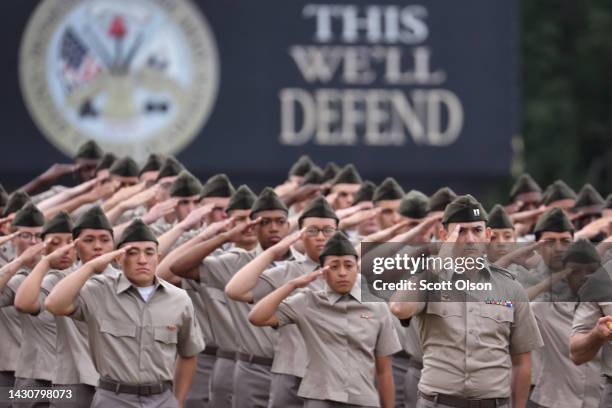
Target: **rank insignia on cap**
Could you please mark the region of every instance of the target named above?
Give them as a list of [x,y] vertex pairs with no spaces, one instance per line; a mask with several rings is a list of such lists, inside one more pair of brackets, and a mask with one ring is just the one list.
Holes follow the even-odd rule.
[[511,300],[502,300],[488,299],[488,297],[485,301],[485,304],[497,305],[506,307],[511,308],[513,307],[513,304]]
[[473,210],[473,214],[476,216],[479,216],[480,214],[480,210],[478,208],[474,208]]

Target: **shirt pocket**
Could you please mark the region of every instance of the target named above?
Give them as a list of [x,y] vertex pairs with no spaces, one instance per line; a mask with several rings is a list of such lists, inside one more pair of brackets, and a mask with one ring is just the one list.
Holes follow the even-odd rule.
[[152,358],[157,358],[154,356],[159,356],[160,362],[164,367],[169,368],[173,367],[177,354],[178,332],[178,327],[174,325],[169,325],[165,326],[157,326],[153,328],[155,353]]
[[101,343],[102,351],[107,361],[128,361],[137,351],[139,346],[136,339],[137,331],[137,326],[131,323],[109,320],[101,320],[100,325]]
[[490,319],[498,323],[514,323],[514,309],[507,307],[495,305],[482,305],[480,309],[480,316],[485,318]]
[[505,306],[483,304],[480,308],[479,317],[477,321],[478,330],[480,339],[483,344],[494,346],[498,346],[501,344],[507,344],[510,334],[512,325],[514,321],[514,308],[503,307]]
[[464,315],[464,304],[457,302],[427,302],[426,313],[429,314],[438,316],[442,318],[461,317]]

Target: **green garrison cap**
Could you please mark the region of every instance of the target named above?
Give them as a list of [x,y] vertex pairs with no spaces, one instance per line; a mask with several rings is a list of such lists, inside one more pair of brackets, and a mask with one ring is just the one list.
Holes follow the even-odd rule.
[[64,211],[57,213],[53,218],[46,221],[43,227],[41,234],[43,238],[48,234],[59,233],[71,233],[73,228],[72,221],[69,214]]
[[30,197],[25,191],[18,190],[9,195],[5,206],[2,215],[4,217],[16,212],[26,205],[28,203],[32,201]]
[[148,241],[158,243],[157,239],[149,227],[139,218],[137,218],[125,229],[122,235],[116,244],[116,248],[120,248],[125,244],[132,242],[141,242]]
[[315,166],[313,166],[304,176],[301,182],[301,185],[310,184],[322,184],[323,182],[323,172],[319,167]]
[[448,204],[457,198],[457,194],[449,187],[443,187],[439,189],[430,197],[428,205],[428,212],[440,211],[444,211]]
[[575,199],[576,195],[574,191],[564,182],[561,180],[557,180],[550,185],[549,185],[543,195],[543,202],[546,206],[556,201],[567,199]]
[[337,174],[334,178],[331,183],[332,185],[341,184],[361,184],[362,180],[357,170],[353,164],[348,164],[342,168]]
[[394,178],[388,176],[375,190],[373,196],[372,201],[376,202],[386,200],[398,200],[402,199],[405,193],[401,186],[397,182]]
[[75,223],[72,232],[74,240],[78,237],[82,230],[87,229],[105,230],[109,231],[112,236],[113,229],[109,221],[106,216],[102,210],[99,206],[95,206],[90,209],[84,213],[77,219]]
[[115,162],[118,158],[112,153],[106,153],[102,158],[96,167],[96,172],[98,172],[105,169],[109,169]]
[[410,190],[402,199],[399,204],[398,213],[405,217],[413,218],[418,219],[423,218],[427,216],[427,209],[429,200],[427,196],[421,192],[416,190]]
[[110,173],[113,175],[125,177],[137,177],[139,174],[139,168],[136,162],[132,158],[128,157],[126,157],[116,160],[110,168]]
[[184,167],[175,157],[167,157],[161,166],[157,177],[156,182],[163,178],[167,177],[171,177],[178,176],[183,169],[184,171]]
[[567,249],[563,257],[563,263],[565,264],[569,262],[585,264],[592,263],[600,263],[601,259],[594,245],[589,241],[585,239],[579,239],[571,244]]
[[256,218],[255,215],[257,212],[269,210],[281,210],[288,213],[288,209],[286,206],[271,187],[264,188],[256,199],[251,208],[251,218]]
[[202,191],[202,186],[199,180],[189,172],[187,170],[183,170],[174,181],[170,186],[169,193],[171,197],[184,197],[199,196]]
[[539,218],[534,229],[537,240],[543,232],[566,232],[568,231],[573,233],[574,229],[572,224],[562,209],[555,207],[542,214]]
[[7,203],[8,201],[8,195],[6,191],[2,185],[0,183],[0,207],[4,207]]
[[159,171],[164,161],[162,156],[161,155],[152,153],[153,154],[150,154],[143,166],[140,170],[139,175],[141,175],[146,172],[155,171]]
[[340,171],[340,167],[334,162],[328,162],[323,170],[323,182],[325,182],[333,180],[336,176],[339,171]]
[[489,211],[488,215],[488,219],[487,226],[492,229],[514,229],[514,226],[509,216],[505,210],[501,205],[497,204]]
[[373,182],[369,181],[365,181],[361,186],[359,190],[355,193],[353,205],[363,202],[373,201],[374,192],[376,188],[376,186]]
[[308,155],[302,155],[293,165],[289,171],[289,176],[304,176],[314,165],[314,164]]
[[457,223],[465,222],[486,221],[488,220],[486,212],[480,203],[472,195],[468,194],[467,195],[458,196],[458,197],[446,206],[442,220],[442,224]]
[[600,194],[592,185],[587,183],[582,187],[577,196],[575,204],[573,208],[576,210],[585,209],[590,209],[596,212],[600,212],[605,205],[605,201]]
[[298,219],[299,226],[301,228],[303,220],[306,218],[330,218],[336,220],[338,223],[338,218],[336,214],[331,207],[327,201],[323,196],[319,196],[312,201],[304,210]]
[[28,202],[25,206],[18,211],[17,212],[12,222],[12,226],[17,227],[41,227],[45,224],[45,219],[43,214],[32,202]]
[[525,173],[520,176],[516,181],[512,187],[510,193],[510,198],[513,199],[518,195],[524,193],[538,192],[542,192],[541,187],[537,183],[529,174]]
[[103,155],[103,151],[95,141],[89,140],[81,145],[78,150],[75,156],[75,159],[80,159],[97,160],[101,159]]
[[235,210],[250,210],[254,203],[257,197],[250,188],[246,185],[241,185],[232,196],[226,208],[226,213]]
[[201,198],[214,197],[230,197],[235,193],[235,189],[226,174],[221,173],[213,176],[209,178],[202,188]]
[[321,265],[323,265],[325,257],[330,256],[337,256],[350,255],[358,257],[357,253],[354,247],[344,233],[338,230],[335,234],[328,239],[319,257],[319,261]]

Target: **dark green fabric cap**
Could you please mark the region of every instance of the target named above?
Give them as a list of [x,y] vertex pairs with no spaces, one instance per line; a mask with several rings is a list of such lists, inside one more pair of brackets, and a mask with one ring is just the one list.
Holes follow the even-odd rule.
[[488,221],[487,226],[492,229],[514,229],[514,226],[509,216],[505,210],[501,205],[497,204],[489,211],[488,216]]
[[439,189],[430,197],[428,205],[428,212],[440,211],[444,211],[449,204],[458,197],[456,193],[449,187],[443,187]]
[[132,158],[128,157],[126,157],[116,160],[110,168],[110,173],[113,175],[125,177],[137,177],[139,174],[139,168],[136,162]]
[[398,213],[405,217],[413,218],[418,219],[426,217],[428,212],[427,209],[429,199],[426,195],[419,191],[415,190],[410,190],[402,199],[399,204]]
[[543,232],[567,232],[565,231],[573,232],[574,229],[572,224],[562,209],[556,207],[549,210],[540,216],[535,226],[534,230],[537,240]]
[[609,194],[606,199],[605,202],[604,208],[607,209],[612,209],[612,194]]
[[105,169],[109,169],[115,162],[118,158],[112,153],[106,153],[102,158],[96,167],[96,172],[98,172]]
[[155,171],[159,171],[164,162],[163,158],[161,155],[157,154],[150,154],[147,160],[144,164],[142,168],[140,169],[139,176],[146,172]]
[[167,177],[171,177],[178,176],[183,169],[184,171],[184,166],[177,160],[173,157],[167,157],[160,168],[156,181],[158,181],[163,178]]
[[319,184],[323,183],[323,174],[322,170],[318,167],[317,166],[313,166],[304,176],[301,182],[301,185],[310,184]]
[[103,155],[103,151],[95,141],[91,140],[82,144],[79,148],[75,156],[75,159],[80,159],[97,160],[101,159]]
[[555,182],[548,186],[543,196],[543,203],[546,205],[559,200],[570,199],[575,199],[576,195],[574,191],[564,182],[561,180],[556,180]]
[[137,218],[125,229],[122,235],[116,244],[116,248],[119,248],[125,244],[132,242],[140,242],[149,241],[158,244],[157,238],[156,237],[148,226],[139,218]]
[[340,170],[331,182],[332,185],[341,184],[361,184],[362,180],[357,170],[353,164],[348,164]]
[[471,195],[467,194],[458,197],[446,206],[443,216],[442,221],[444,225],[451,223],[473,222],[480,221],[488,221],[487,213],[479,202]]
[[575,204],[573,209],[579,209],[582,207],[595,207],[600,209],[606,204],[603,198],[600,194],[592,185],[587,183],[582,187],[577,196]]
[[16,212],[22,208],[28,203],[32,201],[30,197],[25,191],[18,190],[9,195],[5,206],[2,215],[4,217]]
[[601,259],[594,245],[589,241],[585,239],[579,239],[571,244],[567,249],[563,257],[563,263],[565,264],[569,262],[584,264],[593,263],[600,263]]
[[170,186],[169,193],[171,197],[186,197],[197,196],[201,194],[202,190],[202,186],[199,180],[186,170],[183,170]]
[[94,206],[79,217],[74,224],[72,232],[74,240],[78,237],[80,233],[83,229],[88,229],[105,230],[109,231],[112,236],[113,229],[109,221],[106,216],[102,210],[99,206]]
[[43,238],[44,239],[47,234],[58,233],[71,233],[73,228],[72,221],[70,216],[66,211],[62,211],[46,222],[44,225],[41,233]]
[[7,203],[8,201],[8,195],[6,191],[2,185],[0,183],[0,207],[4,207]]
[[15,214],[15,217],[12,222],[12,227],[42,227],[45,223],[45,219],[43,214],[33,203],[29,202]]
[[339,256],[350,255],[358,257],[357,253],[354,247],[350,242],[346,235],[342,231],[338,231],[328,239],[319,257],[319,261],[322,266],[324,263],[325,257],[330,256]]
[[314,165],[314,164],[308,155],[302,155],[293,165],[289,171],[289,176],[304,176]]
[[357,203],[364,202],[373,201],[374,192],[376,188],[376,186],[373,182],[369,181],[365,181],[361,186],[359,190],[355,193],[353,205],[359,204]]
[[256,213],[261,211],[270,210],[280,210],[284,211],[288,214],[288,209],[286,206],[271,187],[265,187],[262,191],[257,198],[253,204],[251,208],[251,218],[256,218]]
[[328,162],[325,167],[323,171],[323,182],[325,182],[333,180],[336,176],[339,171],[340,171],[340,167],[334,162]]
[[209,178],[203,187],[202,190],[201,198],[212,197],[231,197],[235,193],[235,189],[226,174],[221,173],[213,176]]
[[513,199],[518,195],[523,193],[538,192],[542,192],[541,188],[533,178],[528,174],[522,174],[516,181],[512,187],[510,193],[510,198]]
[[250,188],[246,185],[241,185],[232,196],[230,200],[226,209],[226,213],[235,210],[250,210],[254,203],[257,197]]
[[384,200],[398,200],[402,199],[405,193],[401,186],[397,182],[394,178],[388,177],[375,189],[372,201],[376,202]]
[[301,228],[303,220],[306,218],[330,218],[336,220],[338,223],[338,218],[336,214],[327,201],[323,196],[319,196],[312,201],[304,210],[298,219],[299,226]]

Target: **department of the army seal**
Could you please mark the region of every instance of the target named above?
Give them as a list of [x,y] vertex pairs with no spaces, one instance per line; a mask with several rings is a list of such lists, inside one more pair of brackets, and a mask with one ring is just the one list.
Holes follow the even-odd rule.
[[219,79],[219,61],[213,33],[198,8],[188,0],[45,0],[37,7],[27,26],[20,50],[20,80],[25,102],[35,122],[44,135],[64,153],[72,156],[84,140],[94,139],[106,150],[143,159],[147,152],[176,153],[189,144],[208,118],[216,98]]

